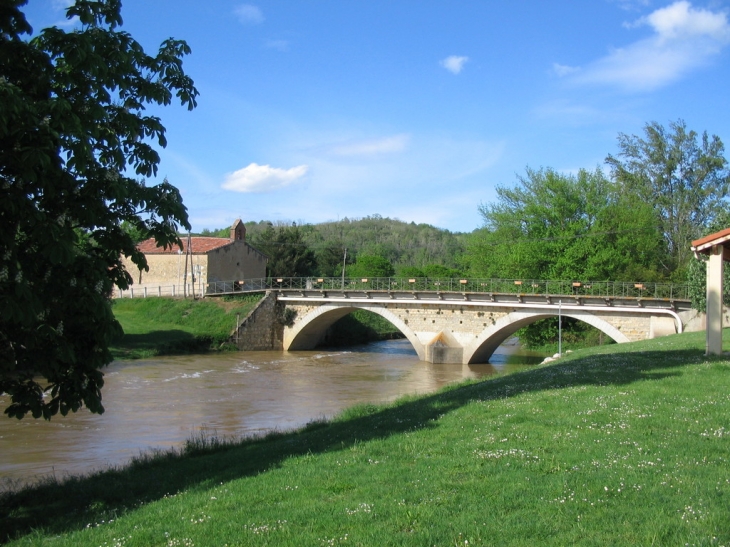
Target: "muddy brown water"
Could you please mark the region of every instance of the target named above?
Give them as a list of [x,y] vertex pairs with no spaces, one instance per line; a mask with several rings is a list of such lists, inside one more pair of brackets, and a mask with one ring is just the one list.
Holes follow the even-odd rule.
[[[425,394],[462,379],[486,377],[496,372],[525,368],[540,362],[543,355],[525,351],[513,344],[500,347],[489,364],[473,365],[433,364],[420,361],[407,340],[396,340],[343,349],[326,349],[304,352],[253,352],[171,357],[113,363],[105,369],[104,404],[107,412],[97,416],[84,410],[65,417],[57,416],[50,421],[0,418],[0,487],[10,488],[50,475],[60,478],[70,474],[80,474],[123,464],[142,452],[179,446],[192,435],[244,436],[276,429],[285,430],[301,426],[312,420],[329,417],[356,403],[391,401],[405,394]],[[0,407],[7,407],[7,399],[0,396]]]

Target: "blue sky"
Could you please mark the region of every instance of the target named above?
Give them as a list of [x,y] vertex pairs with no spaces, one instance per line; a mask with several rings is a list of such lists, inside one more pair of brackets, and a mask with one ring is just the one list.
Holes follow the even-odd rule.
[[[151,53],[169,36],[186,40],[193,50],[183,63],[200,92],[198,108],[191,113],[177,105],[159,111],[167,130],[168,146],[161,153],[160,174],[181,190],[194,230],[225,227],[237,218],[312,223],[378,214],[406,221],[424,222],[454,231],[471,231],[481,226],[478,205],[495,201],[497,186],[513,186],[526,168],[550,167],[569,173],[603,166],[607,153],[615,153],[618,133],[640,134],[646,122],[657,121],[665,125],[682,118],[690,129],[716,134],[730,147],[730,0],[688,1],[631,0],[514,1],[474,0],[268,0],[256,2],[181,0],[123,0],[124,27]],[[64,22],[64,0],[30,0],[24,11],[35,30]]]

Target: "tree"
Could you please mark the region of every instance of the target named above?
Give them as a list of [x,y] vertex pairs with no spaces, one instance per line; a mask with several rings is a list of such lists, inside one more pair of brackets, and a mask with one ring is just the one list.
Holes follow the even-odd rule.
[[355,264],[348,269],[347,273],[349,277],[357,278],[376,277],[390,277],[395,274],[395,270],[390,261],[383,256],[362,254],[357,256]]
[[190,52],[185,42],[168,39],[152,57],[128,34],[117,29],[122,23],[119,0],[77,0],[67,11],[68,18],[77,17],[81,27],[68,33],[54,26],[27,40],[22,37],[33,32],[20,9],[26,0],[7,0],[0,11],[0,392],[11,395],[6,414],[19,418],[29,414],[47,419],[59,412],[64,415],[85,405],[91,412],[102,413],[103,373],[99,370],[113,359],[107,347],[122,331],[111,310],[110,296],[114,285],[125,289],[132,279],[121,263],[121,254],[146,269],[145,257],[136,249],[133,233],[144,233],[156,238],[160,245],[179,244],[177,225],[190,228],[179,191],[167,182],[148,187],[142,177],[155,176],[160,158],[149,141],[165,147],[165,129],[158,117],[144,114],[146,104],[168,105],[174,96],[191,110],[196,104],[197,89],[182,69],[182,57]]
[[286,277],[305,277],[313,274],[316,266],[316,258],[314,253],[303,240],[302,231],[295,223],[290,226],[284,225],[275,226],[270,225],[251,242],[268,256],[267,270],[269,276]]
[[425,277],[424,271],[420,268],[413,266],[401,266],[397,271],[397,276],[404,278],[414,278]]
[[330,243],[317,249],[316,254],[317,268],[318,274],[327,277],[337,277],[342,274],[343,262],[345,265],[353,263],[351,259],[352,255],[345,255],[345,249],[335,243]]
[[726,205],[725,199],[730,189],[730,179],[722,141],[715,135],[709,137],[706,131],[700,136],[694,131],[688,131],[683,120],[671,123],[668,130],[654,121],[644,127],[644,138],[634,135],[618,134],[619,151],[617,156],[609,155],[606,159],[614,179],[621,187],[622,191],[652,206],[667,248],[668,258],[664,265],[666,273],[683,272],[691,256],[690,245],[692,240],[698,238],[704,229]]
[[643,203],[624,195],[598,170],[591,172],[581,169],[577,175],[565,175],[550,169],[528,169],[526,175],[518,178],[518,184],[514,188],[497,187],[498,202],[479,207],[484,220],[484,228],[474,232],[468,241],[467,253],[471,274],[492,277],[534,279],[633,280],[638,273],[644,281],[654,275],[655,264],[661,253],[661,243],[650,208]]
[[430,264],[422,268],[424,276],[434,278],[454,278],[461,277],[461,273],[458,270],[451,268],[438,264]]

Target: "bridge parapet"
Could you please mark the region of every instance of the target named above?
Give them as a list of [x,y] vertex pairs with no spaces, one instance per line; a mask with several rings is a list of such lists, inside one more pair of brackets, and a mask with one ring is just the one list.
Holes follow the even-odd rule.
[[272,291],[278,295],[278,300],[288,300],[374,302],[415,302],[457,305],[469,304],[478,305],[545,305],[557,307],[630,307],[652,309],[686,310],[691,308],[691,302],[687,299],[634,296],[607,296],[575,294],[505,293],[491,292],[465,292],[402,290],[338,289],[279,289]]
[[472,278],[467,279],[449,278],[400,278],[396,277],[380,278],[332,278],[300,277],[298,278],[267,278],[208,283],[206,293],[210,296],[242,292],[250,292],[270,290],[313,290],[423,292],[476,293],[493,294],[540,295],[561,295],[620,298],[626,297],[635,298],[685,300],[689,299],[687,285],[641,282],[585,281]]

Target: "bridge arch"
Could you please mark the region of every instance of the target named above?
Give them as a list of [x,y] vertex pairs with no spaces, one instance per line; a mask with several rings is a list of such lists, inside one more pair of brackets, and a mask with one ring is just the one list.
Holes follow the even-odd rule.
[[[488,327],[472,342],[464,349],[463,364],[482,363],[487,362],[496,349],[506,340],[521,328],[538,320],[558,316],[554,313],[527,311],[514,311],[496,320],[494,324]],[[631,341],[621,331],[603,319],[587,311],[575,310],[570,310],[561,314],[565,317],[571,317],[586,323],[598,329],[618,343],[622,343]]]
[[417,353],[420,360],[425,360],[425,348],[412,329],[401,319],[385,307],[351,304],[346,305],[321,305],[300,319],[290,328],[284,330],[283,350],[289,351],[313,349],[323,337],[329,327],[343,317],[358,309],[365,310],[381,316],[395,326],[409,341]]

